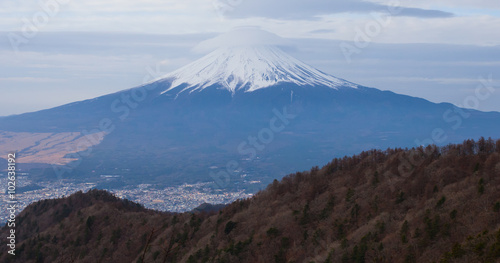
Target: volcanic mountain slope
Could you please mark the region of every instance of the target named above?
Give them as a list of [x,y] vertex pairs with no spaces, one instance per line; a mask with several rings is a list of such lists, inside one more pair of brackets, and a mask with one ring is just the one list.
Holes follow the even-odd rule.
[[[500,255],[500,141],[481,139],[477,142],[469,140],[459,145],[452,145],[440,148],[432,147],[407,150],[395,149],[367,151],[355,156],[335,159],[321,169],[315,167],[311,171],[291,174],[280,182],[276,181],[250,199],[234,202],[215,214],[169,214],[147,210],[125,200],[120,200],[103,191],[93,190],[87,193],[78,193],[64,199],[40,201],[29,206],[17,218],[17,245],[16,256],[8,255],[6,246],[0,246],[0,262],[318,262],[498,262]],[[0,232],[1,236],[8,236],[9,228],[3,227]]]
[[[250,181],[263,181],[262,186],[291,172],[306,169],[319,163],[328,162],[331,156],[342,156],[374,148],[383,149],[390,147],[413,147],[431,143],[444,144],[483,136],[496,138],[500,129],[500,112],[487,113],[457,108],[450,104],[435,104],[425,100],[361,86],[324,73],[292,57],[275,47],[263,46],[223,47],[192,63],[157,80],[139,87],[85,101],[77,102],[44,111],[0,118],[0,131],[14,137],[20,134],[46,134],[52,138],[65,137],[60,134],[75,134],[79,136],[71,144],[37,142],[22,149],[5,149],[5,151],[18,151],[20,158],[27,155],[38,156],[34,148],[58,158],[54,163],[65,164],[57,170],[48,169],[39,173],[31,172],[34,178],[79,178],[88,180],[104,174],[121,175],[125,183],[150,183],[170,185],[203,181],[218,181],[221,188],[247,188]],[[63,154],[55,153],[53,149],[65,149]],[[23,160],[37,161],[34,156]],[[46,148],[53,143],[57,148]]]

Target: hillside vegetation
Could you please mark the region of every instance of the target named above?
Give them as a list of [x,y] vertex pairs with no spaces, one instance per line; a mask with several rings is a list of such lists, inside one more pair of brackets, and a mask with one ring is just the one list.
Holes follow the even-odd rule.
[[[307,172],[298,172],[273,183],[250,199],[237,201],[217,212],[172,214],[148,210],[135,203],[119,199],[104,191],[94,190],[87,193],[77,193],[67,198],[41,201],[30,205],[18,216],[16,256],[8,255],[6,246],[0,247],[0,262],[251,262],[313,262],[317,263],[338,262],[497,262],[500,258],[500,141],[481,139],[477,141],[470,140],[458,145],[409,149],[372,150],[355,156],[335,159],[322,168],[316,167]],[[1,237],[7,236],[8,228],[4,227],[0,232]]]

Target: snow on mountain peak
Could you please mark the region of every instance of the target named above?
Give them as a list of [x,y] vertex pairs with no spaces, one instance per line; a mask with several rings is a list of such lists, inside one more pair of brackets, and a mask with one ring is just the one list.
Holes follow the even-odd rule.
[[216,50],[201,58],[163,77],[166,79],[172,79],[172,84],[163,94],[186,83],[186,87],[180,92],[187,91],[191,92],[199,91],[216,84],[232,93],[241,90],[249,92],[283,83],[292,83],[301,86],[314,86],[318,85],[334,88],[345,86],[356,88],[355,84],[332,76],[324,73],[296,59],[276,47],[260,46],[249,46],[225,47]]

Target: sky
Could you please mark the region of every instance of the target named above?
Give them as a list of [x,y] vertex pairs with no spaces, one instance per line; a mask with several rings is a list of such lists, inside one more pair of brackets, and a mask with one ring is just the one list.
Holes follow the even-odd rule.
[[366,86],[424,98],[434,102],[449,102],[459,106],[487,111],[500,111],[500,5],[494,0],[443,0],[439,1],[421,0],[417,1],[401,0],[286,0],[187,0],[183,1],[159,0],[132,1],[90,0],[85,1],[63,0],[1,0],[0,6],[0,116],[16,114],[44,109],[80,100],[92,98],[143,84],[147,80],[160,77],[203,56],[208,50],[199,44],[238,27],[249,26],[267,31],[286,41],[285,51],[305,62],[329,74]]

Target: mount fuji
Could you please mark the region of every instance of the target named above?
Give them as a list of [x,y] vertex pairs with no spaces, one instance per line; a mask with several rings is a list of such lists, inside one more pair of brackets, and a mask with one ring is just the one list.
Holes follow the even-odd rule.
[[217,85],[228,90],[233,94],[238,91],[250,92],[282,83],[287,83],[299,86],[323,86],[335,88],[344,86],[357,87],[357,85],[324,73],[292,57],[282,51],[278,48],[270,46],[253,46],[241,47],[237,47],[221,48],[216,50],[208,55],[184,67],[165,76],[165,78],[173,80],[170,87],[166,92],[184,84],[188,84],[181,92],[187,91],[191,92],[200,91],[210,86]]
[[[500,129],[500,113],[461,109],[447,103],[434,104],[426,100],[358,85],[322,72],[290,56],[276,47],[260,45],[222,47],[190,64],[145,85],[96,98],[41,111],[0,118],[0,143],[7,141],[28,142],[19,147],[13,146],[3,151],[16,151],[28,163],[57,163],[56,169],[48,168],[32,169],[33,176],[39,178],[72,178],[87,180],[105,175],[119,175],[125,183],[150,183],[170,185],[203,181],[214,181],[222,188],[259,188],[275,178],[347,155],[370,149],[385,149],[389,147],[413,147],[432,143],[441,145],[483,136],[498,138]],[[51,162],[39,156],[54,156]]]

